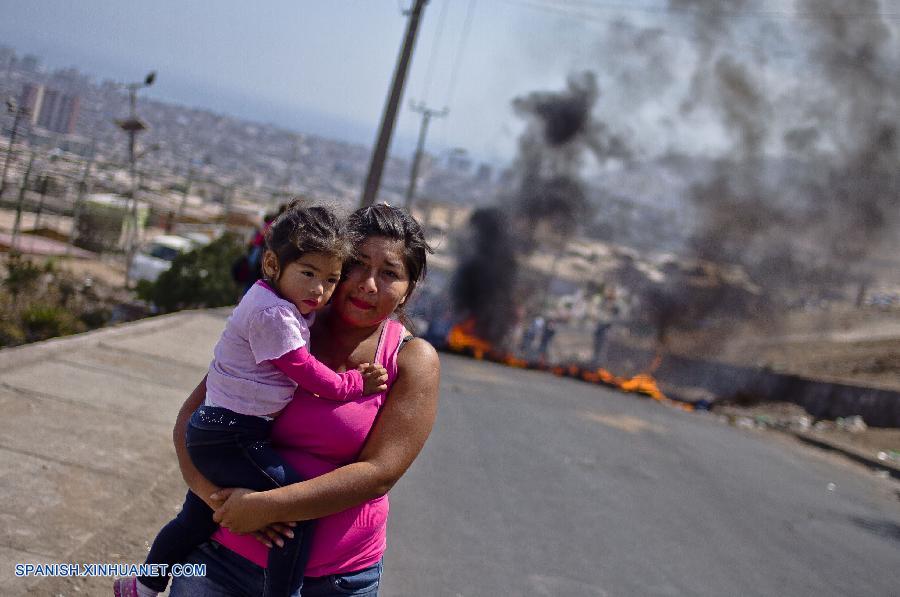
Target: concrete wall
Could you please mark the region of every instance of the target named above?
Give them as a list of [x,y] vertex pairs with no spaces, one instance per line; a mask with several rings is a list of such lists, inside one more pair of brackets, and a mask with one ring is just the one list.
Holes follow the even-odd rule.
[[[659,382],[680,387],[701,388],[711,393],[718,399],[731,399],[743,396],[765,400],[792,402],[801,406],[817,418],[832,419],[860,414],[868,425],[879,427],[900,427],[900,392],[886,389],[857,386],[835,381],[807,378],[797,375],[758,368],[745,367],[719,362],[689,358],[675,355],[666,355],[659,367],[653,374]],[[618,373],[626,371],[638,373],[634,368],[651,363],[655,354],[614,344],[609,347],[610,363],[608,368]]]

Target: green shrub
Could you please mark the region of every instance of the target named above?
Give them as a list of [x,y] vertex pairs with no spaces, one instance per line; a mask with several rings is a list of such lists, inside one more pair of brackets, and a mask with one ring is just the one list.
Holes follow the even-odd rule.
[[27,341],[24,330],[13,322],[0,319],[0,347],[19,345]]
[[17,253],[11,253],[6,264],[7,268],[7,274],[2,284],[11,295],[16,296],[23,292],[34,288],[42,275],[53,271],[53,264],[50,260],[42,267],[31,260],[22,256]]
[[76,333],[85,330],[86,326],[81,322],[68,310],[62,307],[40,303],[36,303],[26,307],[21,316],[21,321],[27,337],[31,340],[37,340]]
[[137,293],[140,298],[151,302],[163,313],[189,308],[216,307],[234,304],[237,298],[237,288],[231,276],[231,267],[234,262],[245,250],[245,245],[237,235],[227,234],[208,245],[176,257],[170,269],[162,273],[154,283],[143,281],[137,285]]

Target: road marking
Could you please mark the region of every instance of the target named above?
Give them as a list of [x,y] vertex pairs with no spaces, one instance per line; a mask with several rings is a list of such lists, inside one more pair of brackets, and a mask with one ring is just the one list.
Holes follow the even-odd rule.
[[624,431],[631,433],[636,433],[644,431],[651,431],[659,433],[663,433],[665,428],[648,422],[639,418],[627,415],[606,415],[597,413],[583,412],[579,414],[582,418]]
[[548,597],[552,597],[565,594],[591,596],[598,597],[608,597],[609,593],[601,588],[580,580],[562,576],[531,574],[528,578],[537,595]]

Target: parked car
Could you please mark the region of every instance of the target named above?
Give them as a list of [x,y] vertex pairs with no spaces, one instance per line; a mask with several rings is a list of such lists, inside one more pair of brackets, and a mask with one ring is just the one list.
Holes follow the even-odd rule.
[[169,235],[160,235],[150,240],[141,250],[136,253],[132,262],[131,273],[132,280],[136,282],[140,280],[155,281],[161,273],[168,270],[176,257],[181,254],[192,250],[198,243],[190,239],[179,236]]

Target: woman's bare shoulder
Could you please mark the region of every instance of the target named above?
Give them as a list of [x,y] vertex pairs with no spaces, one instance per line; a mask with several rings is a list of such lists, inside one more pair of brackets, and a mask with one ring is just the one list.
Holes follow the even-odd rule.
[[416,337],[412,337],[404,343],[397,356],[397,361],[398,369],[402,372],[409,372],[417,375],[426,372],[439,373],[440,363],[438,354],[434,347],[424,339]]

